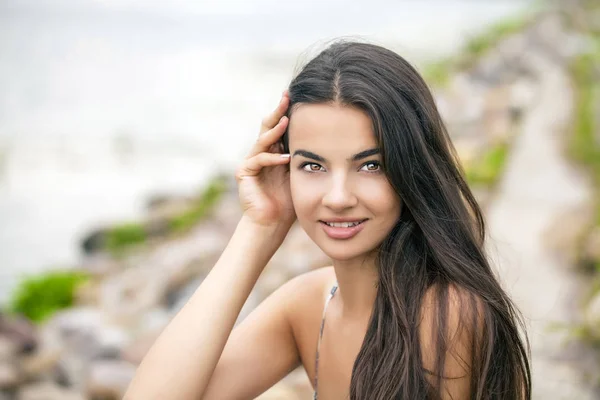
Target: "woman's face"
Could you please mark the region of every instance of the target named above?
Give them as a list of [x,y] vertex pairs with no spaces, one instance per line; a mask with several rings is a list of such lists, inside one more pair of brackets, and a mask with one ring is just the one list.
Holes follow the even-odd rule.
[[[294,111],[289,123],[290,173],[291,193],[298,221],[314,242],[333,260],[349,260],[370,252],[378,246],[397,222],[401,209],[401,200],[389,183],[380,165],[381,160],[369,116],[360,109],[330,104],[300,104]],[[339,227],[326,225],[337,219],[360,222],[356,227]]]

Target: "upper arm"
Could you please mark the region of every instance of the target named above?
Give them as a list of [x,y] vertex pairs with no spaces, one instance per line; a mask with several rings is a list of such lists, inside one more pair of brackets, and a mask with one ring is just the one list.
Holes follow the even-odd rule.
[[272,293],[237,326],[233,329],[202,399],[250,399],[254,398],[272,386],[284,377],[299,364],[300,360],[291,325],[288,312],[296,290],[303,282],[303,276],[299,276],[287,282]]
[[[471,370],[473,350],[483,331],[483,304],[480,298],[456,287],[450,286],[447,290],[447,295],[440,295],[436,288],[430,288],[424,297],[421,309],[421,322],[419,326],[419,336],[423,365],[428,379],[435,388],[441,386],[440,394],[444,400],[459,400],[471,398]],[[438,343],[442,344],[442,352],[438,355]],[[441,307],[445,302],[447,307]]]

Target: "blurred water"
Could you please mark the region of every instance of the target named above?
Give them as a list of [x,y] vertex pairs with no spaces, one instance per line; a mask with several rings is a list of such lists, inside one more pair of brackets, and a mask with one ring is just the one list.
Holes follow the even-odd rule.
[[271,0],[155,1],[77,0],[3,0],[0,4],[0,304],[4,302],[19,276],[58,265],[71,266],[79,257],[77,241],[88,230],[103,223],[133,218],[142,214],[144,201],[152,192],[192,192],[219,167],[233,167],[254,139],[261,118],[275,106],[295,67],[310,55],[303,51],[340,35],[352,35],[392,47],[413,62],[454,51],[471,32],[526,7],[530,1],[510,1],[476,2],[471,0],[415,1],[379,0],[349,2],[340,0],[289,2]]

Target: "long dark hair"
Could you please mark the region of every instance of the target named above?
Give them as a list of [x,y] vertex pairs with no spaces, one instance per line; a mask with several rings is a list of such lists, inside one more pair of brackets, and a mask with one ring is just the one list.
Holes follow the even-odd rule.
[[[464,360],[470,368],[471,399],[531,399],[531,379],[529,363],[529,345],[522,317],[495,277],[484,251],[485,227],[482,213],[466,181],[456,153],[427,84],[410,64],[396,53],[379,45],[343,39],[333,43],[306,64],[294,77],[289,87],[291,103],[287,116],[292,117],[296,105],[303,103],[332,103],[359,108],[370,116],[382,157],[382,165],[389,181],[403,202],[400,219],[378,248],[379,285],[374,307],[363,343],[352,370],[350,398],[383,400],[396,399],[438,399],[442,397],[445,361],[450,341],[447,328],[449,303],[457,298],[465,303],[458,308],[460,325],[483,328],[473,337],[470,360]],[[433,371],[424,367],[419,329],[424,300],[433,289],[436,314],[434,318],[435,350]],[[285,152],[290,152],[287,131],[282,139]]]

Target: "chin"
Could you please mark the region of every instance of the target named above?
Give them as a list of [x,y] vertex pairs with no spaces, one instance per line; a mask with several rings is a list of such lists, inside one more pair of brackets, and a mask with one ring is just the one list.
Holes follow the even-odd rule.
[[352,241],[352,240],[343,242],[341,241],[336,243],[327,237],[325,238],[321,238],[316,242],[317,244],[325,254],[328,257],[332,260],[341,261],[349,261],[358,258],[362,258],[373,250],[375,246],[373,245],[367,245],[364,243],[358,243],[358,241]]

